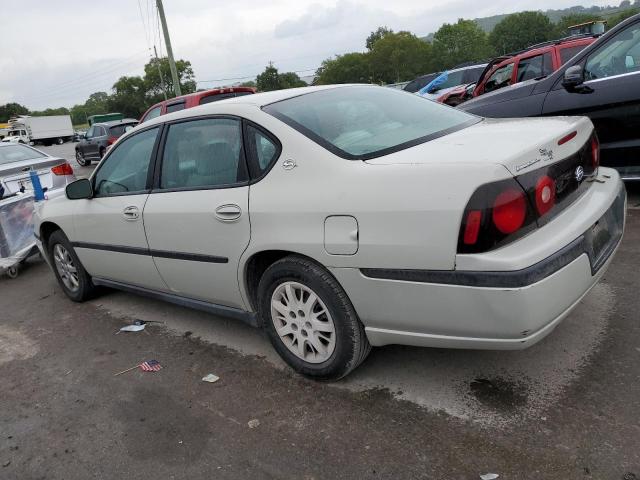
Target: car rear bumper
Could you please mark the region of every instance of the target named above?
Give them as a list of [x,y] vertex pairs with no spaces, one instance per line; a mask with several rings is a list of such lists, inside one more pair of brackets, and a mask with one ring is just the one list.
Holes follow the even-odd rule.
[[528,347],[546,336],[579,302],[604,274],[623,235],[626,204],[626,194],[623,184],[616,178],[616,183],[609,186],[608,208],[577,238],[560,250],[536,263],[515,271],[435,271],[333,268],[332,272],[345,289],[365,326],[371,345],[401,344],[435,347],[487,349],[520,349]]

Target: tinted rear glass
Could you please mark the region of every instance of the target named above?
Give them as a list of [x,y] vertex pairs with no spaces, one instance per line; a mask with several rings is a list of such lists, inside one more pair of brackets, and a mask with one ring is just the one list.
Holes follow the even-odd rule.
[[348,159],[368,159],[391,153],[432,139],[476,123],[479,118],[404,91],[374,86],[359,86],[355,87],[341,87],[318,91],[274,103],[263,107],[264,111],[278,118],[333,153]]
[[21,145],[11,145],[0,147],[0,165],[3,165],[15,162],[19,162],[33,159],[47,157],[43,154],[34,149]]
[[225,99],[248,95],[252,94],[252,92],[244,91],[240,92],[233,92],[217,94],[211,95],[201,98],[199,104],[201,105],[218,101]]
[[441,74],[439,73],[432,73],[434,74],[429,74],[415,79],[407,84],[404,88],[404,90],[411,93],[415,93],[424,87],[438,76]]
[[111,137],[112,136],[119,137],[128,131],[135,127],[135,124],[123,124],[121,125],[117,125],[109,128]]

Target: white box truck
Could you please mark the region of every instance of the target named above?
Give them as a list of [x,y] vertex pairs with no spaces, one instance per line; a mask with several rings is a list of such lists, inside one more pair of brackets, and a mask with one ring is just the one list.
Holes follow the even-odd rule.
[[34,144],[39,143],[46,145],[50,145],[54,143],[59,144],[72,140],[74,133],[70,115],[59,115],[57,116],[44,116],[40,117],[28,116],[21,116],[9,120],[10,130],[2,142]]

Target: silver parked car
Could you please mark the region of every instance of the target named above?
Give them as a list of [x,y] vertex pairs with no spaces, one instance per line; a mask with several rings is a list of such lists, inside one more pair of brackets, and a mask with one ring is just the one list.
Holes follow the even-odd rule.
[[33,190],[29,171],[33,169],[37,172],[43,189],[48,196],[63,194],[65,186],[74,181],[75,177],[72,168],[64,159],[51,156],[37,149],[26,145],[13,143],[0,143],[0,199],[20,193],[28,192]]

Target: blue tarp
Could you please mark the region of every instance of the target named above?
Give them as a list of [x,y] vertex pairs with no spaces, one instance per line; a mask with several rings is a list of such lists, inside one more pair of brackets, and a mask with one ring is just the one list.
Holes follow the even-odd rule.
[[416,93],[420,95],[424,95],[430,93],[430,90],[441,85],[447,81],[448,77],[448,71],[444,71],[443,73],[438,76],[424,87]]

